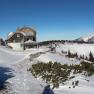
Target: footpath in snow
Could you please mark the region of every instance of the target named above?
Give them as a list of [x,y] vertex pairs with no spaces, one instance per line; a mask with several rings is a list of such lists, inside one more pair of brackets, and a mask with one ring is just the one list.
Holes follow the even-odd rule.
[[[28,59],[28,56],[30,53],[27,54],[27,52],[23,53],[24,52],[15,52],[9,51],[4,48],[0,48],[0,85],[4,85],[3,86],[7,83],[10,83],[6,85],[9,85],[9,90],[4,93],[5,94],[31,94],[29,93],[36,94],[42,94],[44,87],[42,86],[43,84],[43,82],[39,80],[35,79],[29,71],[26,70],[31,67],[33,63],[33,61],[30,61],[29,57]],[[36,52],[32,54],[34,54],[38,53],[38,51],[34,51]],[[0,94],[3,94],[2,91]]]

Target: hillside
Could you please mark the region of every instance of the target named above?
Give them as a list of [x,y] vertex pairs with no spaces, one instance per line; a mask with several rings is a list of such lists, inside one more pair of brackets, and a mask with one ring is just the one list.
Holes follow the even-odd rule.
[[[0,86],[9,86],[7,87],[6,88],[6,92],[2,90],[1,89],[0,94],[15,94],[13,93],[20,94],[31,94],[29,93],[36,94],[42,94],[43,90],[46,85],[45,81],[44,81],[40,78],[37,79],[27,70],[32,67],[32,64],[35,64],[39,62],[43,62],[46,63],[50,61],[54,62],[58,62],[62,64],[69,64],[67,65],[74,64],[79,64],[80,62],[81,61],[74,58],[69,58],[64,55],[66,54],[62,54],[62,50],[64,51],[68,51],[69,48],[70,50],[70,51],[75,53],[76,52],[79,54],[86,54],[84,55],[88,56],[89,51],[93,51],[91,52],[94,53],[93,46],[93,44],[76,44],[66,43],[64,44],[58,43],[58,45],[56,49],[56,52],[50,52],[48,46],[41,46],[40,48],[36,49],[27,49],[26,51],[22,52],[17,52],[7,48],[0,46]],[[54,94],[74,94],[94,94],[94,89],[93,91],[94,83],[94,79],[93,81],[94,76],[93,75],[89,77],[85,77],[85,76],[80,74],[76,74],[74,78],[66,81],[64,85],[62,84],[60,84],[60,87],[54,89]],[[79,80],[79,84],[77,87],[73,88],[72,86],[72,82],[78,80]],[[86,46],[86,51],[83,49],[81,48],[85,48]],[[70,87],[72,88],[69,88]]]
[[94,42],[94,34],[90,34],[90,35],[83,36],[75,40],[77,41],[90,42]]

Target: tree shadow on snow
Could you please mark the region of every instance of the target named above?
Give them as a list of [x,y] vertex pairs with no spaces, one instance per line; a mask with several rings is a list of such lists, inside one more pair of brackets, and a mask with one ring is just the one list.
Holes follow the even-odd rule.
[[6,89],[6,85],[8,82],[6,81],[10,78],[14,77],[13,72],[12,74],[13,70],[7,67],[0,67],[0,90],[5,89]]

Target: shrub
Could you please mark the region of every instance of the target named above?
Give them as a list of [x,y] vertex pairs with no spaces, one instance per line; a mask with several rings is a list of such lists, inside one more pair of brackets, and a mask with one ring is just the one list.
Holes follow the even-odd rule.
[[[41,63],[34,64],[31,66],[33,67],[28,70],[31,71],[32,75],[36,78],[41,77],[46,83],[50,83],[54,86],[52,87],[55,88],[59,87],[60,82],[61,83],[63,84],[66,80],[74,78],[76,76],[71,76],[70,78],[70,73],[73,72],[74,74],[81,73],[82,73],[86,76],[92,76],[94,73],[94,63],[90,63],[85,61],[81,61],[80,64],[72,65],[74,64],[70,65],[64,64],[63,65],[57,62],[52,63],[52,62],[45,63],[39,62]],[[78,80],[72,83],[74,87],[74,89],[76,85],[77,87],[79,82]]]
[[33,64],[31,69],[29,69],[33,75],[33,76],[37,78],[37,77],[41,77],[46,83],[50,83],[49,82],[53,84],[53,88],[54,88],[57,87],[55,88],[59,87],[59,84],[64,82],[68,79],[68,75],[69,76],[71,71],[67,68],[67,65],[63,64],[65,65],[61,65],[61,64],[56,62],[52,63],[53,62],[50,62],[46,63],[41,63]]
[[75,86],[78,86],[79,82],[79,80],[75,81]]
[[64,50],[60,51],[63,53],[61,54],[67,54],[67,51],[63,51]]
[[85,75],[90,76],[94,74],[94,64],[93,63],[85,62],[87,61],[83,61],[79,64],[81,64],[82,70],[86,72]]

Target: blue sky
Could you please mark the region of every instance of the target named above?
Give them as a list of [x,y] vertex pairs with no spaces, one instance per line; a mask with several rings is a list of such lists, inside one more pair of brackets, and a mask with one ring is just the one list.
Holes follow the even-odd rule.
[[6,38],[6,37],[8,33],[13,31],[15,32],[17,27],[28,26],[30,26],[36,29],[38,34],[37,37],[38,37],[38,41],[54,39],[74,39],[79,37],[85,35],[89,34],[94,33],[94,0],[0,0],[0,37]]

